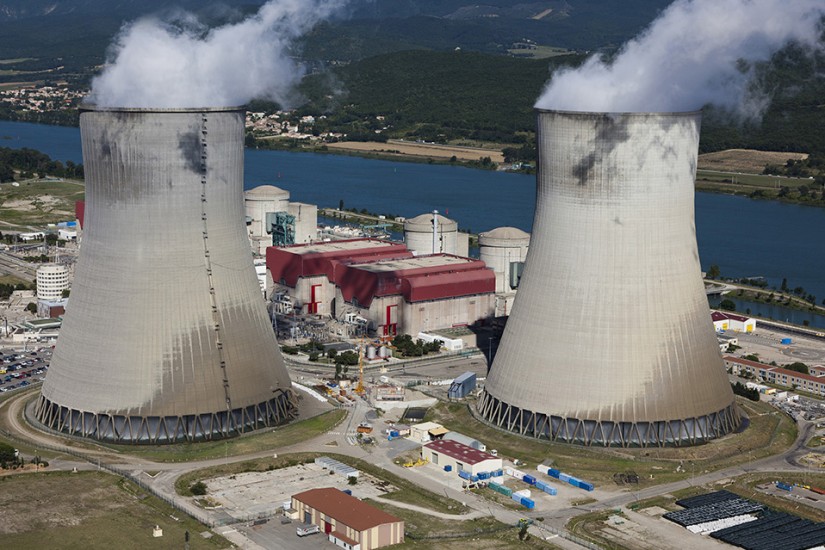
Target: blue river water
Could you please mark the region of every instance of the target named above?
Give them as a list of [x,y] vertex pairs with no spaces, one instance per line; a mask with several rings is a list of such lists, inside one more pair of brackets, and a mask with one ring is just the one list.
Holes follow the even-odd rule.
[[[462,229],[477,232],[508,225],[530,231],[535,201],[535,176],[472,169],[456,166],[386,161],[344,156],[280,151],[246,150],[245,189],[269,183],[290,191],[292,200],[336,207],[342,199],[346,207],[364,208],[368,211],[409,217],[436,209],[457,221]],[[800,286],[823,301],[825,296],[825,209],[707,193],[696,193],[696,228],[702,266],[719,265],[723,277],[765,277],[772,286],[778,286],[785,277],[791,289]],[[82,162],[79,129],[26,123],[0,121],[0,147],[39,149],[56,160]]]

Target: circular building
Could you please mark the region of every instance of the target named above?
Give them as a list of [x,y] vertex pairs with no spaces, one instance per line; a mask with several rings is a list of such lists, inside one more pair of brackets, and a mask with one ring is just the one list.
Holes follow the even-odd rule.
[[479,234],[479,258],[496,273],[496,293],[510,293],[516,290],[527,254],[530,241],[530,234],[517,228],[511,227],[499,227]]
[[[442,253],[466,256],[466,251],[461,250],[458,244],[458,223],[441,215],[436,212],[423,214],[406,220],[404,224],[405,243],[408,249],[416,255],[436,254]],[[434,230],[434,219],[437,220],[437,226]]]
[[36,272],[37,297],[39,300],[48,301],[61,300],[63,291],[69,289],[68,273],[68,269],[66,265],[50,264],[46,264],[39,267]]

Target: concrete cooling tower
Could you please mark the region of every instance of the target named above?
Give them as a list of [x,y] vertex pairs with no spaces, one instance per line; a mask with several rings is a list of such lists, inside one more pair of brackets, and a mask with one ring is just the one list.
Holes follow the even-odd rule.
[[578,444],[631,447],[696,444],[728,434],[741,424],[717,343],[702,282],[694,222],[694,184],[701,113],[617,114],[540,111],[538,116],[539,156],[537,204],[530,247],[515,303],[477,409],[493,424],[525,435]]
[[242,192],[244,111],[240,109],[157,110],[139,109],[99,109],[90,106],[81,110],[80,122],[86,179],[86,204],[83,242],[67,314],[36,409],[38,419],[53,430],[100,440],[128,443],[168,443],[214,439],[281,423],[296,416],[295,398],[257,283],[245,230]]

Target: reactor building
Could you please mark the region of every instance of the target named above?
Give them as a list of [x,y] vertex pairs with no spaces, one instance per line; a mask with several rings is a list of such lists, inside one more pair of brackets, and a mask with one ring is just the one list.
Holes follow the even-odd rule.
[[81,108],[80,121],[86,188],[83,246],[77,263],[71,301],[36,408],[36,417],[49,428],[69,434],[118,443],[167,443],[216,439],[282,423],[296,417],[296,401],[256,279],[244,224],[243,183],[244,110],[237,108],[175,109],[105,109],[88,106]]
[[699,444],[735,431],[741,422],[716,340],[701,276],[694,221],[694,185],[701,113],[599,113],[540,111],[538,115],[539,157],[536,210],[530,246],[513,309],[477,407],[481,415],[495,425],[525,435],[587,445],[634,447]]

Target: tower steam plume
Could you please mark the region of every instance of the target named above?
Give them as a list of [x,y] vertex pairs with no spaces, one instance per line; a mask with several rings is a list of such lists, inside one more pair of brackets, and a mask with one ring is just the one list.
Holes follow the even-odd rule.
[[768,103],[767,93],[753,85],[754,64],[769,60],[772,54],[791,42],[809,50],[823,50],[823,20],[825,5],[821,0],[795,0],[791,3],[780,0],[676,0],[640,35],[626,44],[611,62],[595,55],[578,68],[557,72],[536,104],[537,108],[599,112],[655,112],[692,111],[710,103],[727,108],[747,118],[759,116]]
[[319,22],[340,12],[345,2],[341,0],[271,0],[262,6],[257,13],[237,23],[207,30],[192,14],[182,13],[171,22],[154,17],[146,17],[124,26],[110,49],[108,64],[101,74],[93,80],[90,101],[100,107],[179,108],[242,105],[254,98],[268,98],[287,105],[293,88],[304,72],[290,57],[290,48],[296,39]]

